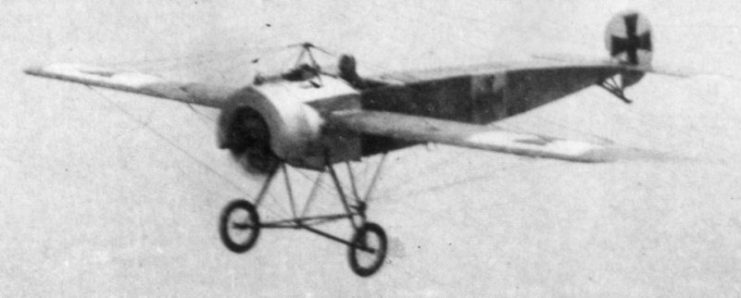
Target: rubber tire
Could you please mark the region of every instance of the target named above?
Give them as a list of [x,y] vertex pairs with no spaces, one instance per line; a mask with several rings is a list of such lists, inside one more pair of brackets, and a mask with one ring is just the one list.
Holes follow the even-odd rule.
[[370,222],[366,223],[358,229],[352,239],[351,243],[355,244],[360,242],[368,233],[373,233],[377,235],[380,242],[380,246],[376,253],[377,254],[377,258],[370,267],[362,267],[357,260],[357,254],[360,250],[353,246],[349,246],[348,255],[349,264],[353,272],[362,277],[367,277],[378,271],[383,264],[386,256],[388,246],[387,245],[387,238],[384,230],[377,224]]
[[[245,200],[238,199],[229,203],[222,211],[219,222],[219,234],[224,245],[233,252],[238,253],[244,253],[253,247],[260,233],[260,223],[259,216],[253,204]],[[242,243],[238,243],[231,239],[228,232],[229,228],[229,218],[232,213],[240,208],[248,212],[250,220],[254,225],[251,229],[252,233],[246,241]]]

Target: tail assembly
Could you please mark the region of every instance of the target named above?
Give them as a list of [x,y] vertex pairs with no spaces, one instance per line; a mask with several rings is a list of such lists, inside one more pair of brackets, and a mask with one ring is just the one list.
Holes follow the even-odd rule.
[[610,52],[610,56],[619,63],[634,66],[641,66],[648,67],[651,63],[653,49],[651,35],[651,26],[647,18],[639,12],[629,11],[618,14],[611,19],[606,28],[605,37],[606,48]]
[[[612,59],[618,64],[638,67],[647,70],[651,69],[651,63],[653,52],[652,36],[650,23],[644,15],[634,11],[627,11],[615,15],[609,22],[606,28],[605,35],[605,45]],[[621,73],[622,87],[628,87],[638,82],[644,76],[644,72],[635,71]]]

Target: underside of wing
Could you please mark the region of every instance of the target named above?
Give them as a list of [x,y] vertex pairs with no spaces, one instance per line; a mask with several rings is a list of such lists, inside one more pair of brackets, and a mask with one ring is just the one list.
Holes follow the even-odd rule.
[[223,107],[229,95],[237,89],[232,87],[210,85],[198,83],[188,83],[171,81],[152,75],[142,73],[109,69],[93,66],[77,64],[52,64],[47,66],[29,68],[25,70],[27,74],[88,85],[101,87],[169,99],[186,103],[219,108]]
[[578,141],[566,140],[531,134],[512,132],[492,127],[395,113],[374,111],[359,111],[332,114],[329,119],[331,125],[356,132],[418,142],[431,142],[532,157],[556,159],[579,162],[605,162],[617,159],[615,152],[609,147]]

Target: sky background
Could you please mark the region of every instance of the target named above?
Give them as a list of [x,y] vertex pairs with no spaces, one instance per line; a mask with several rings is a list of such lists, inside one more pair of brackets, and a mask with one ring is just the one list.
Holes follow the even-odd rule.
[[[0,294],[18,296],[165,296],[419,296],[480,295],[533,296],[734,296],[741,294],[741,159],[741,104],[738,100],[741,34],[737,13],[741,8],[737,1],[285,1],[80,1],[74,3],[4,0],[2,6],[0,104],[0,195],[4,202],[0,212]],[[286,45],[308,40],[335,53],[354,53],[363,74],[486,62],[529,60],[533,54],[567,53],[605,58],[603,29],[612,14],[633,8],[646,14],[654,27],[654,65],[667,69],[680,69],[696,75],[688,79],[650,75],[627,92],[636,102],[627,106],[595,86],[537,110],[499,123],[505,128],[592,141],[609,140],[620,145],[660,151],[679,158],[663,161],[630,161],[605,164],[581,164],[525,158],[442,146],[420,146],[392,153],[369,210],[370,219],[384,226],[391,245],[386,265],[372,278],[358,278],[348,268],[345,247],[308,234],[284,231],[262,233],[255,248],[243,255],[231,254],[220,242],[216,227],[221,208],[233,198],[253,195],[259,182],[245,176],[215,144],[215,110],[26,76],[23,67],[54,62],[78,62],[144,71],[172,78],[238,86],[248,83],[256,72],[278,71],[294,62]],[[266,219],[287,214],[278,192],[260,212]],[[327,193],[317,210],[332,210],[336,199]],[[349,237],[350,230],[340,224],[329,229]],[[309,187],[300,174],[298,189]]]

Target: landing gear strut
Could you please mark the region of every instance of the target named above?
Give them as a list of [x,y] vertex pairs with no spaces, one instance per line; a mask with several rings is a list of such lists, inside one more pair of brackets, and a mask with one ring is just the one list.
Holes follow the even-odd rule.
[[[365,277],[372,275],[380,269],[385,259],[388,246],[386,234],[381,226],[366,219],[367,200],[376,183],[386,157],[384,154],[376,169],[365,197],[361,198],[357,190],[355,178],[348,162],[347,167],[352,191],[347,192],[343,187],[333,165],[328,163],[314,182],[314,189],[318,186],[323,175],[329,172],[345,212],[337,214],[330,214],[310,216],[306,214],[309,206],[313,202],[314,192],[308,197],[302,211],[298,212],[288,173],[287,165],[282,164],[269,174],[255,200],[254,204],[242,199],[237,199],[229,203],[222,211],[219,223],[219,233],[226,248],[236,253],[244,253],[253,247],[262,229],[299,229],[304,230],[348,246],[348,262],[353,272],[360,276]],[[286,219],[261,222],[258,212],[258,208],[270,189],[271,181],[281,171],[285,179],[285,185],[291,209],[292,216]],[[349,241],[319,229],[317,225],[344,219],[348,219],[353,230],[352,237]]]

